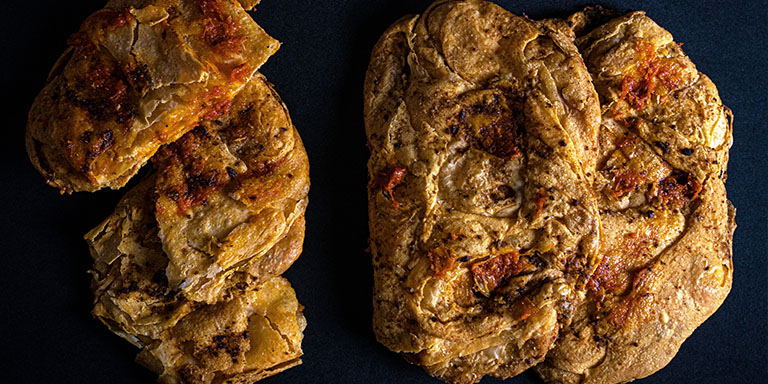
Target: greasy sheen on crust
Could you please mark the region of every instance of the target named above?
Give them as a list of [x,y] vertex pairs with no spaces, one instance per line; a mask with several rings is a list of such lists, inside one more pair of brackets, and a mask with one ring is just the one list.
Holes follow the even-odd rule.
[[296,260],[302,249],[309,182],[307,157],[300,139],[283,103],[262,75],[256,74],[232,102],[230,113],[217,120],[203,123],[177,141],[162,147],[153,158],[154,170],[125,196],[112,215],[86,235],[94,261],[92,289],[95,297],[94,314],[114,332],[143,349],[137,360],[160,375],[161,383],[250,383],[298,364],[304,322],[299,305],[288,282],[278,276]]
[[136,360],[159,375],[159,382],[168,384],[205,383],[250,383],[301,363],[301,342],[305,321],[293,290],[287,280],[277,275],[258,280],[242,272],[230,280],[224,297],[216,305],[191,302],[177,289],[169,286],[165,276],[168,260],[163,253],[153,212],[153,177],[148,177],[127,194],[110,217],[86,235],[94,261],[92,287],[95,297],[93,314],[115,333],[141,349]]
[[[536,370],[549,383],[619,383],[645,377],[664,367],[674,357],[684,340],[721,305],[731,288],[733,267],[731,258],[735,211],[726,196],[725,184],[728,153],[732,140],[730,111],[722,105],[715,85],[696,69],[669,33],[639,11],[609,21],[580,37],[577,44],[593,77],[603,110],[598,167],[594,188],[599,201],[605,244],[603,261],[590,281],[587,298],[577,310],[571,325],[564,330],[555,346]],[[570,20],[576,31],[591,23],[589,11],[571,16]]]
[[36,98],[29,113],[26,137],[27,152],[33,164],[49,184],[64,192],[97,190],[106,187],[116,189],[122,187],[149,159],[161,145],[174,141],[193,128],[202,120],[213,120],[227,113],[230,101],[256,71],[279,48],[279,43],[264,32],[249,16],[243,6],[252,7],[256,1],[214,0],[114,0],[85,20],[78,31],[67,40],[69,46],[51,71],[46,85]]
[[590,188],[597,151],[600,114],[598,101],[570,30],[552,22],[536,22],[512,14],[491,3],[480,1],[437,1],[420,16],[404,17],[387,30],[373,49],[364,89],[366,131],[370,150],[368,199],[371,250],[374,268],[374,328],[378,341],[438,378],[455,383],[473,383],[488,375],[500,378],[512,377],[542,360],[585,293],[587,280],[598,263],[600,238],[598,210]]

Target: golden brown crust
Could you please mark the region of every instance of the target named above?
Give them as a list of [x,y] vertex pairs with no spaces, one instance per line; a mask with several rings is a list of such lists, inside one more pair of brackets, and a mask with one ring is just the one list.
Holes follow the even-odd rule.
[[510,377],[540,361],[556,339],[560,322],[566,322],[583,294],[585,282],[598,262],[599,220],[589,184],[597,152],[598,102],[570,31],[548,22],[536,22],[510,14],[492,3],[477,1],[437,1],[420,16],[403,18],[387,30],[374,48],[365,83],[365,123],[371,155],[369,163],[369,215],[374,271],[374,329],[380,342],[443,380],[460,383],[480,381],[481,376]]
[[112,1],[84,21],[80,30],[68,39],[69,47],[55,65],[45,87],[34,101],[29,114],[26,141],[29,158],[48,183],[64,192],[91,191],[106,187],[119,188],[127,182],[161,145],[172,142],[197,125],[200,120],[212,120],[227,112],[231,99],[252,75],[280,45],[254,23],[239,3],[233,0],[162,0],[148,1]]
[[95,296],[94,314],[114,332],[142,349],[138,360],[160,375],[160,381],[166,383],[250,383],[300,363],[302,331],[305,325],[301,309],[288,282],[278,276],[300,255],[304,234],[304,219],[309,183],[306,153],[284,105],[264,77],[258,73],[233,101],[230,113],[213,122],[206,122],[174,143],[165,146],[153,159],[155,171],[130,190],[110,217],[86,235],[94,261],[92,288]]
[[287,280],[280,277],[254,278],[241,271],[227,281],[226,292],[218,304],[196,303],[186,298],[179,290],[169,286],[164,274],[168,261],[163,252],[153,215],[153,177],[149,176],[129,192],[106,221],[86,235],[94,261],[92,286],[95,296],[93,314],[114,332],[141,349],[137,360],[160,375],[162,383],[218,383],[230,380],[241,382],[266,377],[300,363],[302,331],[305,325],[300,306]]
[[[718,308],[730,290],[732,278],[731,246],[734,227],[734,209],[726,198],[725,175],[731,139],[730,113],[721,103],[714,84],[697,70],[668,33],[640,12],[634,12],[603,24],[577,40],[601,99],[603,114],[597,175],[594,187],[599,198],[605,244],[603,261],[590,281],[588,298],[577,310],[573,323],[562,334],[545,362],[535,367],[546,381],[566,383],[620,383],[647,376],[662,368],[673,358],[683,341]],[[571,18],[577,28],[586,23],[584,13]]]
[[232,103],[231,113],[214,122],[206,122],[177,141],[162,148],[152,160],[157,173],[156,215],[164,250],[170,261],[167,276],[172,286],[180,286],[184,293],[196,301],[215,302],[227,275],[239,270],[249,270],[259,277],[263,273],[280,274],[291,265],[298,253],[287,250],[281,255],[270,254],[270,250],[288,234],[294,234],[289,229],[298,221],[303,221],[309,185],[308,162],[303,145],[283,103],[262,75],[257,74]]

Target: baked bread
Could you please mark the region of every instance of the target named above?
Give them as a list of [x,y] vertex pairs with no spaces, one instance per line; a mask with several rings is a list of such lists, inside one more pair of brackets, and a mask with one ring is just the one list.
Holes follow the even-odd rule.
[[196,301],[215,302],[226,278],[237,270],[247,271],[249,275],[257,277],[267,274],[279,275],[289,267],[300,253],[303,241],[305,212],[309,187],[309,169],[307,155],[297,131],[291,122],[287,109],[276,93],[261,74],[256,74],[232,103],[230,113],[214,121],[204,122],[175,142],[162,147],[152,159],[156,175],[156,207],[155,214],[164,251],[169,260],[166,275],[171,286],[180,288],[186,296]]
[[186,298],[181,291],[169,285],[165,274],[169,261],[163,252],[154,212],[154,177],[148,177],[128,193],[108,219],[86,235],[94,260],[92,288],[95,296],[93,314],[114,332],[141,349],[137,360],[158,374],[160,383],[249,383],[300,364],[302,332],[305,326],[300,306],[287,280],[278,276],[255,279],[241,271],[229,279],[225,292],[217,304],[196,303]]
[[577,310],[572,325],[565,329],[544,362],[535,368],[547,382],[568,383],[620,383],[647,376],[664,367],[674,356],[685,339],[720,306],[730,289],[733,269],[731,258],[734,210],[726,197],[725,184],[728,153],[732,139],[729,110],[721,104],[716,87],[706,76],[698,71],[669,33],[639,11],[609,21],[589,31],[582,29],[593,23],[589,16],[601,14],[591,9],[570,17],[570,24],[584,35],[576,40],[601,99],[603,115],[600,137],[600,150],[594,188],[599,203],[604,239],[604,259],[588,283],[589,295]]
[[[64,192],[97,190],[105,187],[120,188],[145,164],[161,145],[174,141],[193,128],[202,120],[214,120],[227,113],[231,100],[255,72],[279,48],[279,43],[268,35],[253,21],[239,2],[231,0],[114,0],[85,20],[79,31],[68,39],[69,47],[54,66],[44,88],[36,98],[31,108],[27,125],[26,144],[30,159],[49,184]],[[253,6],[256,1],[243,1],[246,6]]]
[[175,142],[162,147],[153,158],[154,171],[129,192],[109,218],[86,235],[94,262],[92,287],[95,295],[94,314],[115,332],[142,349],[138,360],[160,374],[161,383],[249,383],[298,364],[304,320],[290,284],[279,276],[300,255],[304,234],[304,219],[309,183],[306,153],[284,105],[263,76],[257,73],[232,102],[230,113],[214,121],[204,122]]
[[542,360],[583,296],[587,280],[600,261],[599,215],[590,187],[598,147],[599,105],[588,73],[573,42],[572,31],[556,23],[538,22],[514,15],[487,1],[436,1],[420,16],[405,17],[389,28],[375,45],[366,77],[364,94],[366,131],[371,155],[368,165],[370,181],[368,190],[370,241],[374,270],[374,331],[379,342],[441,379],[456,383],[473,383],[488,375],[500,378],[512,377]]

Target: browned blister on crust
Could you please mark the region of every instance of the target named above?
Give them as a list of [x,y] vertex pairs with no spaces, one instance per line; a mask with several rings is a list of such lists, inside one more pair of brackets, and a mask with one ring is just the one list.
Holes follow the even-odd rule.
[[[578,308],[571,326],[565,329],[544,363],[535,367],[546,381],[563,383],[618,383],[648,376],[665,366],[674,356],[685,339],[720,306],[730,289],[732,278],[731,253],[735,211],[726,196],[725,185],[728,152],[732,140],[730,111],[722,105],[714,84],[697,70],[670,35],[641,12],[633,12],[599,26],[578,39],[577,44],[591,73],[602,104],[603,118],[600,134],[600,153],[594,187],[599,202],[604,240],[604,257],[588,284],[587,300]],[[577,28],[589,23],[587,12],[573,15],[569,21]]]
[[[97,190],[105,187],[118,188],[124,185],[149,159],[161,145],[174,141],[193,128],[202,120],[214,120],[228,111],[232,99],[254,73],[279,48],[279,43],[266,34],[250,17],[236,0],[114,0],[82,22],[80,30],[68,39],[68,48],[51,71],[46,85],[34,101],[29,114],[26,138],[27,151],[33,164],[49,184],[64,192]],[[243,3],[252,6],[253,1]]]
[[374,271],[374,330],[379,341],[437,377],[454,383],[472,383],[487,375],[503,378],[513,376],[542,360],[584,294],[589,277],[599,262],[599,216],[590,186],[598,149],[599,105],[587,71],[573,43],[573,33],[556,23],[536,22],[512,14],[491,3],[480,1],[437,1],[420,16],[404,17],[387,30],[374,48],[365,83],[365,124],[371,155],[369,162],[369,222]]
[[301,253],[304,234],[304,213],[309,185],[307,157],[300,139],[282,102],[263,76],[256,74],[232,103],[231,111],[217,120],[203,123],[174,143],[164,146],[153,158],[155,170],[127,194],[110,217],[86,235],[94,261],[92,288],[95,296],[94,314],[114,332],[142,349],[137,360],[160,375],[160,381],[166,383],[251,383],[300,363],[302,334],[305,324],[301,309],[287,280],[279,277]]

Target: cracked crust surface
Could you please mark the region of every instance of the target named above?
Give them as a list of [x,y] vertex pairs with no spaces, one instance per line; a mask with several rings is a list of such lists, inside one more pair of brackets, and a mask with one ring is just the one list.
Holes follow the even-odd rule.
[[304,219],[309,183],[306,153],[284,105],[263,76],[257,74],[233,101],[230,113],[218,120],[204,123],[175,142],[165,146],[152,158],[156,170],[126,194],[112,215],[86,235],[94,261],[92,287],[95,298],[93,314],[114,332],[142,349],[137,360],[160,375],[160,381],[166,383],[251,383],[300,363],[302,332],[306,323],[288,281],[278,276],[291,265],[301,252],[304,235]]
[[[193,128],[202,120],[213,120],[227,113],[231,99],[257,70],[279,47],[279,43],[266,34],[249,16],[241,4],[233,0],[114,0],[87,18],[79,30],[68,39],[68,48],[51,71],[46,85],[36,98],[29,113],[26,138],[27,152],[34,166],[46,179],[47,183],[65,192],[98,190],[105,187],[120,188],[144,165],[160,146],[174,141]],[[245,7],[252,7],[256,1],[243,1]]]
[[387,30],[374,48],[365,82],[365,124],[371,155],[369,162],[369,220],[374,272],[374,328],[378,341],[440,379],[457,383],[478,382],[484,374],[502,378],[513,376],[542,360],[585,293],[587,279],[599,262],[599,215],[590,187],[598,146],[599,104],[570,30],[552,22],[536,22],[512,14],[491,3],[480,1],[437,1],[420,16],[404,17]]
[[[577,310],[572,324],[564,330],[545,362],[535,368],[547,382],[570,383],[618,383],[648,376],[665,366],[674,356],[685,339],[720,306],[730,290],[733,270],[731,253],[735,211],[726,196],[725,183],[728,152],[732,141],[730,111],[722,105],[714,84],[697,70],[670,35],[641,12],[634,12],[605,23],[578,38],[577,44],[593,77],[603,110],[598,167],[594,187],[599,203],[604,235],[604,258],[590,281],[587,298]],[[590,10],[570,17],[571,25],[578,30],[589,23]]]

